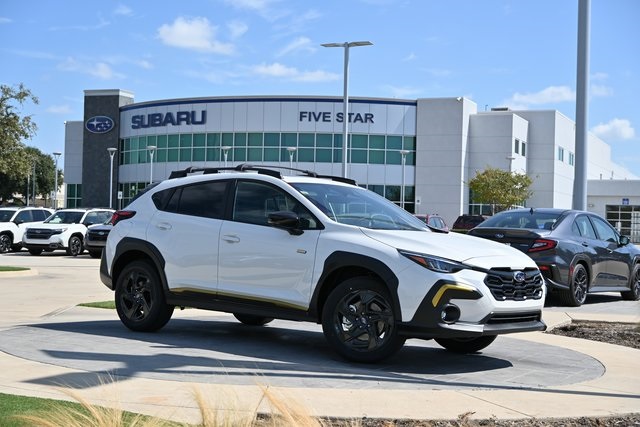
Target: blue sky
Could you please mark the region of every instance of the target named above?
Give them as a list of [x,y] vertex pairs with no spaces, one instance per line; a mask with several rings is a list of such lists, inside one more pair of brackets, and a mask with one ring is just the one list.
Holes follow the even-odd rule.
[[[64,120],[82,120],[84,89],[123,89],[133,92],[137,102],[171,98],[256,95],[342,95],[343,49],[320,47],[321,43],[369,40],[374,45],[350,50],[350,96],[414,98],[466,96],[478,104],[479,111],[501,106],[534,109],[556,109],[574,120],[578,0],[232,0],[168,1],[3,0],[0,12],[1,57],[0,84],[13,85],[24,83],[40,100],[40,105],[24,108],[23,114],[33,114],[39,128],[38,135],[27,143],[46,153],[64,150]],[[612,159],[640,177],[640,24],[640,0],[591,0],[589,129],[612,146]]]

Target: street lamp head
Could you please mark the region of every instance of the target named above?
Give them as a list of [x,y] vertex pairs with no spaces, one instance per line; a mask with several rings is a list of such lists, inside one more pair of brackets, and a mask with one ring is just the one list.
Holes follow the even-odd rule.
[[149,145],[148,147],[147,145],[147,149],[151,152],[153,153],[156,149],[157,147],[153,145]]
[[111,148],[107,148],[107,150],[110,154],[114,154],[117,150],[116,148],[110,147]]
[[57,157],[58,156],[59,156],[63,153],[59,152],[53,152],[52,154]]
[[327,43],[321,44],[321,46],[326,47],[347,47],[366,46],[373,45],[373,43],[369,41],[357,41],[355,42],[333,43]]
[[410,151],[408,150],[403,150],[405,149],[399,151],[401,155],[405,156],[406,155],[410,153]]
[[297,147],[289,147],[285,148],[291,153],[295,152],[296,150],[297,152]]

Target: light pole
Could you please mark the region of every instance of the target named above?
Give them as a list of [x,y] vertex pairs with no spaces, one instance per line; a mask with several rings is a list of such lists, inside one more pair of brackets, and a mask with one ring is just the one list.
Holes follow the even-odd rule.
[[342,167],[342,174],[346,179],[347,175],[348,131],[348,85],[349,63],[349,48],[352,47],[373,45],[370,41],[358,41],[356,42],[330,43],[320,44],[324,47],[340,47],[344,48],[344,73],[343,77],[344,81],[343,106],[343,144]]
[[229,146],[222,146],[224,162],[224,167],[227,167],[228,151],[229,151],[231,147]]
[[35,208],[36,204],[36,163],[34,159],[33,168],[33,180],[32,184],[33,188],[32,194],[33,200],[33,204]]
[[513,161],[517,158],[515,156],[511,154],[512,155],[507,156],[506,159],[509,160],[509,172],[512,172],[512,165]]
[[147,146],[147,148],[149,150],[150,158],[150,182],[148,183],[152,184],[153,182],[153,161],[154,153],[157,147],[153,145]]
[[289,152],[290,166],[291,169],[293,169],[293,159],[294,155],[297,150],[297,148],[295,147],[287,147],[287,151]]
[[399,151],[402,157],[402,181],[400,194],[401,200],[401,208],[404,209],[405,205],[405,174],[406,156],[409,152],[409,150],[403,150],[405,149]]
[[55,160],[54,181],[54,199],[52,203],[52,207],[54,210],[57,209],[57,205],[58,185],[58,160],[59,156],[63,153],[59,152],[55,152],[53,153]]
[[118,149],[111,147],[107,148],[110,158],[110,177],[109,204],[109,208],[112,208],[112,204],[113,192],[112,193],[113,185],[113,164],[114,156]]

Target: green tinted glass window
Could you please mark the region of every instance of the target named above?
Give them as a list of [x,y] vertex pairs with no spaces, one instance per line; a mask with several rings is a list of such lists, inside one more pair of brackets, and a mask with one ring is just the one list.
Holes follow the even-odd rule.
[[180,137],[180,147],[183,148],[190,147],[192,146],[192,142],[193,136],[192,134],[181,134]]
[[206,161],[219,161],[220,159],[220,149],[218,148],[207,148],[206,151]]
[[279,161],[279,148],[265,148],[264,151],[264,161]]
[[220,146],[220,134],[218,133],[208,133],[207,136],[207,146],[210,147],[216,147]]
[[383,150],[373,150],[369,151],[369,163],[374,164],[384,164],[385,162],[385,151]]
[[401,164],[402,162],[401,157],[402,159],[402,157],[399,151],[393,150],[387,150],[386,155],[386,164]]
[[298,161],[303,162],[313,162],[314,160],[314,149],[312,148],[300,148],[297,153],[298,155]]
[[74,184],[68,184],[67,187],[67,196],[70,197],[75,197],[76,195],[76,185]]
[[352,135],[351,138],[352,148],[361,148],[365,149],[368,148],[368,136],[366,135]]
[[180,149],[180,153],[179,155],[180,161],[187,162],[193,161],[192,160],[192,155],[191,157],[192,152],[191,148],[182,148]]
[[157,148],[157,136],[147,136],[147,146],[156,146]]
[[243,147],[244,148],[234,148],[233,150],[233,154],[232,161],[237,162],[247,161],[246,160],[246,153],[247,149]]
[[333,142],[333,146],[337,148],[338,147],[342,147],[343,134],[334,134]]
[[[278,147],[280,144],[280,134],[278,133],[265,133],[264,136],[264,145],[267,146],[274,147]],[[271,159],[269,160],[273,160],[275,159]]]
[[131,146],[131,139],[128,138],[123,140],[123,146],[121,147],[121,151],[129,151]]
[[131,164],[131,152],[125,152],[127,153],[123,153],[123,155],[122,164]]
[[179,135],[174,134],[172,135],[168,135],[168,147],[171,148],[177,148],[179,145]]
[[245,133],[236,133],[235,135],[234,142],[234,146],[238,147],[247,145],[247,134]]
[[250,146],[259,147],[263,145],[263,134],[261,133],[249,133],[248,136],[248,145]]
[[138,137],[138,146],[140,150],[145,150],[147,147],[147,137],[145,136],[142,136]]
[[281,140],[282,146],[287,147],[296,147],[297,145],[297,134],[295,133],[282,133],[281,136]]
[[416,141],[415,137],[405,136],[403,139],[403,148],[407,150],[415,150],[416,146]]
[[316,149],[316,162],[331,162],[332,160],[332,150],[330,149]]
[[229,146],[229,147],[233,146],[234,134],[232,133],[223,133],[221,143],[222,141],[222,146]]
[[193,161],[204,161],[205,159],[205,148],[203,147],[198,147],[193,149],[193,153],[192,155]]
[[131,138],[130,142],[131,146],[131,150],[137,150],[139,149],[138,142],[138,138],[136,137],[132,138]]
[[401,150],[402,148],[402,137],[400,136],[387,136],[387,149],[390,150]]
[[368,188],[369,190],[374,192],[382,196],[384,196],[384,185],[369,185]]
[[177,162],[179,159],[179,153],[178,149],[168,149],[167,157],[167,161],[170,162]]
[[333,162],[340,163],[342,162],[342,149],[334,149],[333,152]]
[[400,186],[386,186],[385,189],[385,197],[390,200],[395,202],[399,202],[400,200]]
[[298,137],[298,145],[301,147],[314,147],[314,134],[304,133],[300,133]]
[[332,147],[333,141],[333,136],[330,134],[317,134],[316,137],[316,147]]
[[206,134],[199,133],[201,134],[194,134],[193,137],[193,146],[196,147],[204,147],[206,144]]
[[407,154],[406,157],[405,161],[406,165],[415,165],[415,152],[411,152]]
[[354,149],[352,150],[351,151],[351,162],[354,163],[367,163],[367,150]]
[[158,148],[167,148],[167,135],[159,135],[157,138],[157,144]]
[[373,135],[369,136],[369,147],[372,149],[384,149],[385,147],[385,136],[383,135]]
[[154,156],[154,160],[157,160],[157,162],[166,162],[167,160],[167,149],[159,149],[156,151],[156,155]]
[[248,160],[251,161],[262,161],[262,148],[250,147],[248,149]]

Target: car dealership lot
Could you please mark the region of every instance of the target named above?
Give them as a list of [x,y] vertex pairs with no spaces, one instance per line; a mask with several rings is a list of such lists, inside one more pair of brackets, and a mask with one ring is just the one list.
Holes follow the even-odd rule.
[[[25,251],[0,256],[0,265],[26,266],[37,270],[27,274],[0,275],[0,307],[4,314],[0,323],[0,364],[2,368],[0,392],[62,398],[56,387],[67,384],[92,400],[117,399],[125,408],[187,420],[198,415],[193,403],[187,404],[190,388],[230,387],[244,405],[260,397],[256,383],[280,388],[317,413],[327,415],[408,418],[452,418],[471,410],[478,417],[566,416],[574,407],[577,414],[607,415],[635,411],[640,395],[638,373],[628,368],[637,364],[638,350],[537,333],[501,336],[494,345],[477,355],[452,356],[429,342],[411,340],[397,355],[381,364],[361,365],[344,362],[331,352],[318,325],[280,320],[262,328],[246,327],[227,314],[194,310],[177,311],[173,323],[157,334],[134,334],[121,325],[115,311],[77,307],[77,303],[110,300],[114,295],[98,280],[98,259],[53,253],[34,258]],[[639,320],[640,304],[636,301],[621,301],[618,296],[601,295],[579,308],[549,307],[544,310],[550,324],[568,311],[573,318],[588,311],[598,317],[623,314],[625,320]],[[117,381],[118,396],[104,396],[108,387],[98,385],[109,376]],[[613,364],[607,362],[607,356],[616,360]]]

